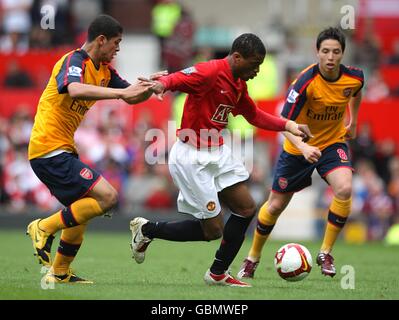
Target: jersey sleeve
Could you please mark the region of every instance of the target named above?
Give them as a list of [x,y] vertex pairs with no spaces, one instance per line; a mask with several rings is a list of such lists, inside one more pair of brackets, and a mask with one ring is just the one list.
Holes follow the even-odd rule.
[[243,115],[246,120],[251,124],[257,127],[265,130],[278,131],[284,131],[287,120],[277,117],[262,110],[258,108],[254,102],[250,97],[246,89],[238,104],[236,110],[234,108],[232,112],[234,116],[239,114]]
[[57,87],[59,93],[62,94],[67,93],[67,86],[71,83],[76,82],[83,83],[83,78],[86,58],[78,51],[74,51],[65,58],[59,71],[56,77]]
[[204,93],[211,89],[213,84],[216,79],[217,69],[215,64],[211,62],[200,63],[196,65],[160,78],[159,81],[162,83],[166,90],[174,91],[178,91],[190,94],[200,93],[198,94]]
[[357,75],[359,82],[360,80],[360,85],[358,89],[354,92],[352,96],[355,97],[356,97],[359,92],[361,91],[364,86],[364,82],[365,82],[364,78],[364,74],[362,70],[358,69],[355,71],[357,71]]
[[287,92],[285,103],[281,113],[282,116],[286,118],[291,120],[295,120],[298,116],[304,105],[307,99],[307,88],[311,82],[315,77],[315,67],[311,67],[302,72],[293,82],[289,88]]
[[111,77],[108,87],[115,88],[126,88],[130,86],[130,83],[121,77],[118,73],[112,66],[108,65],[108,67],[111,73]]
[[256,115],[256,109],[257,107],[255,103],[249,95],[247,89],[245,88],[237,104],[237,108],[235,108],[230,112],[235,116],[236,116],[240,114],[246,118],[246,119],[251,118]]

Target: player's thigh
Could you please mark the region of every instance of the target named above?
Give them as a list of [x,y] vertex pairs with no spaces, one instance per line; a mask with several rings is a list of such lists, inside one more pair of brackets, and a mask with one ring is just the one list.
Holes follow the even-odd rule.
[[103,210],[106,209],[110,209],[114,206],[115,206],[118,200],[118,194],[116,190],[105,178],[101,176],[97,184],[88,192],[86,196],[91,197],[97,200]]
[[353,168],[348,154],[349,154],[347,145],[342,143],[338,143],[330,146],[323,150],[322,156],[319,160],[319,164],[316,166],[319,173],[327,182],[332,188],[334,193],[338,198],[345,199],[349,198],[351,194],[352,184],[352,174]]
[[254,215],[256,210],[256,206],[255,202],[250,193],[248,186],[245,182],[239,182],[235,184],[226,188],[219,192],[219,196],[222,201],[230,210],[239,215],[247,217]]
[[[215,184],[215,177],[218,173],[214,171],[214,168],[207,160],[207,153],[199,151],[197,152],[196,148],[178,141],[172,148],[169,163],[169,170],[175,184],[179,189],[179,194],[177,202],[179,212],[190,214],[201,220],[215,217],[221,212],[221,206],[219,201],[218,194]],[[197,161],[200,154],[202,161]]]

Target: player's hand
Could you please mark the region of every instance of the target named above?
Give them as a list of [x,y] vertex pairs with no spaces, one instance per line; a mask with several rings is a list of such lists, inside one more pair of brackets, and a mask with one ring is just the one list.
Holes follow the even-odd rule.
[[154,93],[159,101],[161,101],[163,100],[163,96],[165,92],[165,88],[161,82],[157,81],[153,81],[154,85],[151,89]]
[[321,152],[318,148],[313,146],[309,146],[308,144],[304,144],[304,146],[300,148],[301,151],[305,159],[310,163],[314,163],[318,161],[318,160],[321,156]]
[[313,136],[310,131],[309,127],[305,124],[298,124],[294,121],[290,120],[288,120],[286,124],[286,130],[296,136],[297,136],[301,137],[303,142],[307,142],[309,139],[313,137]]
[[351,124],[345,127],[346,131],[344,138],[347,140],[351,140],[356,138],[357,127],[356,124]]
[[[142,77],[138,77],[138,80],[141,82],[148,83],[152,83],[153,85],[151,88],[152,92],[154,93],[159,101],[162,101],[165,90],[165,89],[162,83],[158,81],[154,80],[152,80]],[[163,72],[165,71],[160,71],[162,72],[158,72],[157,75]]]
[[157,80],[162,77],[168,75],[168,71],[166,70],[162,70],[164,71],[159,71],[155,73],[151,74],[149,80]]
[[126,102],[129,104],[133,104],[143,100],[143,98],[148,98],[152,93],[151,89],[154,85],[154,83],[150,81],[146,82],[144,81],[140,81],[122,90],[122,93],[121,98]]

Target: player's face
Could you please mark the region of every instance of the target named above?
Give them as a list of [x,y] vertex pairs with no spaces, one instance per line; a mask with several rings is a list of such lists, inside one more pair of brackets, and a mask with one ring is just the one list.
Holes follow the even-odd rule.
[[245,81],[252,79],[256,76],[259,71],[260,66],[263,62],[265,57],[264,55],[259,55],[251,56],[247,58],[243,58],[239,53],[236,60],[235,76]]
[[120,49],[119,45],[122,39],[122,35],[118,35],[118,36],[107,39],[104,36],[104,40],[102,44],[101,49],[102,62],[106,62],[107,63],[111,62],[116,55],[117,53]]
[[319,65],[322,71],[329,74],[338,73],[340,64],[343,57],[342,47],[338,41],[333,39],[328,39],[321,42],[319,50],[317,54],[319,59]]

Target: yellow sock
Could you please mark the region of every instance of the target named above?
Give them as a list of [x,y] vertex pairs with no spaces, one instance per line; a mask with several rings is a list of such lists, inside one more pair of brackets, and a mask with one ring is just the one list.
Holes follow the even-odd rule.
[[253,237],[252,245],[248,255],[248,258],[253,261],[258,261],[260,258],[262,249],[272,230],[278,218],[278,216],[271,215],[268,211],[268,202],[266,202],[261,208],[258,215],[257,227],[256,228]]
[[348,216],[349,216],[351,209],[351,205],[352,199],[350,198],[346,200],[341,200],[335,197],[334,197],[330,206],[328,215],[328,219],[325,233],[323,241],[320,252],[326,253],[330,253],[337,238],[340,232],[344,226]]
[[67,273],[70,267],[70,265],[74,259],[83,241],[84,232],[86,228],[86,224],[82,224],[71,228],[64,229],[61,234],[60,245],[56,253],[54,261],[52,267],[54,274],[59,275],[63,275]]
[[75,202],[71,205],[71,210],[75,219],[78,224],[84,224],[86,223],[93,218],[104,213],[97,200],[96,199],[87,197],[79,200]]
[[79,200],[73,203],[68,207],[61,210],[47,218],[40,221],[40,228],[44,231],[48,232],[52,234],[56,233],[59,229],[69,228],[85,223],[94,217],[102,214],[103,212],[98,202],[93,198],[88,197]]
[[44,231],[48,232],[52,234],[56,233],[59,230],[65,227],[61,217],[61,210],[60,210],[55,213],[47,218],[40,220],[39,224],[39,228]]

